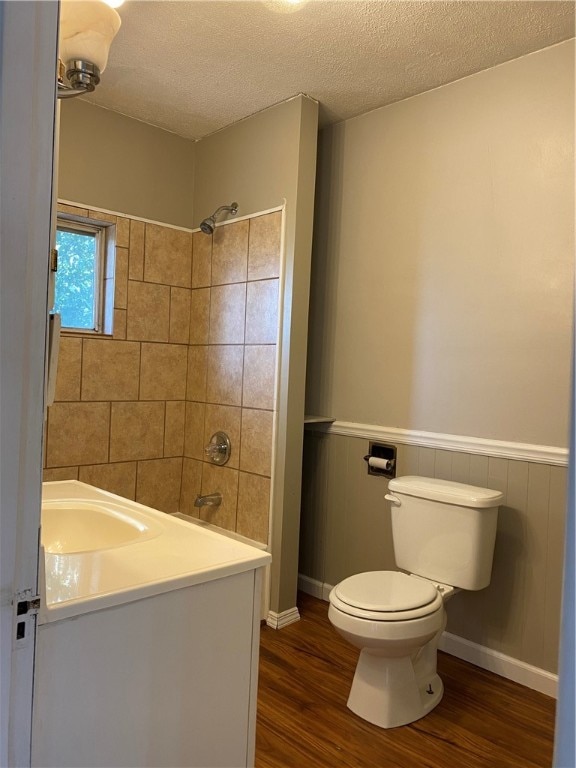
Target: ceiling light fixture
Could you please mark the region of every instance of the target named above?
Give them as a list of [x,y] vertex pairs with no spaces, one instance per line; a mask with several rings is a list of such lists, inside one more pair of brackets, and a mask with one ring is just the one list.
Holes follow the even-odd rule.
[[120,5],[124,0],[61,0],[59,44],[58,98],[69,98],[93,91],[100,81],[100,76],[106,67],[110,46],[121,25],[121,18],[112,5]]

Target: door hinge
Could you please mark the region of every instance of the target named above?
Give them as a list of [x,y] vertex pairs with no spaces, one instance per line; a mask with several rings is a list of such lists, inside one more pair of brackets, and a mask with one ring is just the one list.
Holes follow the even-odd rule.
[[58,251],[56,248],[52,248],[50,252],[50,270],[53,272],[57,272],[58,266]]

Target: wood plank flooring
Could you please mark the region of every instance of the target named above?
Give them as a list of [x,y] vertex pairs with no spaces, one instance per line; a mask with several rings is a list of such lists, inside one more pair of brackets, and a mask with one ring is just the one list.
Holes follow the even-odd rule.
[[542,768],[552,765],[555,700],[443,653],[439,653],[439,670],[446,689],[442,701],[428,716],[408,726],[384,730],[365,722],[347,709],[346,703],[357,659],[357,651],[339,637],[328,622],[326,603],[301,593],[299,600],[301,621],[278,631],[263,626],[261,640],[256,759],[256,768]]

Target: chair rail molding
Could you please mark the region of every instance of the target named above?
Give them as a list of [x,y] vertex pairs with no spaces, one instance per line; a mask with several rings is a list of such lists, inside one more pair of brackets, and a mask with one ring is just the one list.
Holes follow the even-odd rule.
[[306,423],[306,430],[371,440],[414,445],[436,449],[474,454],[560,466],[568,466],[568,449],[558,447],[497,440],[468,436],[438,433],[335,420],[333,423]]

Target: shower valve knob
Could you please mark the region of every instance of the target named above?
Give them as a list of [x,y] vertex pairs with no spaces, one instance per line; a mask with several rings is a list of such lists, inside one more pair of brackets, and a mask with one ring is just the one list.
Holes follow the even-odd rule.
[[220,431],[213,434],[208,445],[206,446],[204,451],[207,458],[213,463],[219,465],[223,465],[227,463],[230,457],[231,451],[231,445],[229,437],[226,433]]

